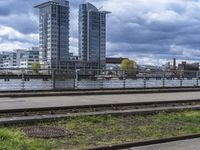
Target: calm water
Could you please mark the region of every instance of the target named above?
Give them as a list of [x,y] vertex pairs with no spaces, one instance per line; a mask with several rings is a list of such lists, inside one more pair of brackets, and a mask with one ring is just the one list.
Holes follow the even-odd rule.
[[[146,80],[146,87],[145,85],[145,81],[142,79],[138,79],[136,80],[125,80],[127,81],[119,80],[109,80],[99,81],[83,80],[79,81],[77,85],[79,89],[84,89],[103,88],[140,88],[149,87],[147,88],[154,87],[163,87],[163,80],[158,80],[154,79]],[[29,81],[24,81],[17,79],[12,79],[9,81],[0,80],[0,91],[22,90],[48,90],[53,89],[53,83],[51,80],[47,81],[45,81],[38,79],[33,79]],[[189,80],[190,79],[184,79],[181,84],[181,82],[179,79],[169,80],[166,79],[164,83],[166,88],[167,87],[180,87],[182,83],[182,86],[189,86],[193,87],[198,85],[197,79],[193,79]],[[55,85],[57,89],[58,88],[62,88],[73,89],[75,85],[75,84],[74,80],[70,80],[66,81],[56,81]]]

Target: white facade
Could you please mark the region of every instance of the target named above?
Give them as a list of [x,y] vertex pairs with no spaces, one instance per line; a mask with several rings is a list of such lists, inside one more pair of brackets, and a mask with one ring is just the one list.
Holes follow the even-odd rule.
[[39,63],[39,48],[35,47],[33,47],[33,48],[27,51],[26,55],[24,55],[20,61],[20,63],[19,67],[21,68],[30,69],[32,68],[32,64],[35,63]]
[[4,66],[5,61],[4,60],[10,56],[11,56],[12,52],[6,52],[4,51],[0,53],[0,68],[3,68]]
[[[2,63],[3,61],[3,68],[19,68],[20,64],[20,62],[23,56],[26,55],[27,51],[28,50],[22,49],[16,49],[14,50],[12,51],[14,52],[7,52],[6,56],[3,60]],[[6,53],[5,51],[4,53]]]
[[37,47],[32,47],[32,48],[28,50],[22,49],[16,49],[11,52],[1,52],[0,55],[0,68],[6,68],[4,69],[9,68],[11,69],[24,68],[26,69],[31,68],[33,63],[39,63],[39,48]]

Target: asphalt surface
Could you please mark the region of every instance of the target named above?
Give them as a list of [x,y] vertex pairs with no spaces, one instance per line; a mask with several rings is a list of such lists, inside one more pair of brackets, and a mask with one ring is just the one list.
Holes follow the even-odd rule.
[[173,142],[162,144],[153,145],[149,146],[145,146],[136,148],[131,148],[126,150],[200,150],[200,138],[198,138],[196,139],[186,140]]
[[15,98],[0,98],[0,110],[18,109],[29,108],[38,108],[49,107],[70,106],[90,105],[103,104],[109,104],[128,103],[143,102],[164,101],[187,100],[189,100],[200,99],[200,92],[178,92],[176,93],[162,93],[142,94],[123,94],[102,95],[98,95],[78,96],[59,96],[35,97]]

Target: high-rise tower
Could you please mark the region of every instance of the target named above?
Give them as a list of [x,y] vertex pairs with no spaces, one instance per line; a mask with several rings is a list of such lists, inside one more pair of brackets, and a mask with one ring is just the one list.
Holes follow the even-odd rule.
[[110,13],[106,11],[101,11],[99,10],[93,5],[89,3],[84,3],[79,6],[79,58],[83,61],[99,63],[99,69],[101,69],[105,67],[106,55],[106,14]]
[[53,0],[46,2],[39,5],[35,6],[35,8],[39,8],[39,38],[40,58],[41,62],[45,62],[48,67],[48,69],[61,69],[62,67],[62,62],[64,62],[68,60],[69,56],[69,2],[65,0]]

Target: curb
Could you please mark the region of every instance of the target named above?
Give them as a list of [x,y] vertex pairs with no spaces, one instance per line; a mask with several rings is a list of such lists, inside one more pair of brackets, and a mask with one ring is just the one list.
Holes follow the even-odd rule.
[[157,93],[161,93],[180,92],[196,92],[200,91],[200,88],[198,87],[191,88],[187,87],[182,87],[180,88],[152,88],[140,89],[142,88],[136,89],[103,89],[95,90],[97,89],[79,90],[66,90],[60,89],[60,91],[58,90],[36,91],[15,91],[1,92],[0,97],[0,98],[9,97],[31,97],[50,96],[74,96],[89,95],[93,95],[118,94],[134,94]]
[[92,148],[84,149],[87,150],[114,150],[125,149],[137,147],[152,145],[158,144],[162,144],[172,142],[186,140],[191,139],[200,138],[200,134],[192,134],[194,135],[189,135],[176,137],[166,138],[161,139],[153,140],[138,142],[126,143],[124,144],[112,145],[100,147]]
[[106,104],[88,105],[84,105],[70,106],[66,106],[50,107],[32,108],[13,109],[5,109],[0,110],[0,113],[14,113],[27,112],[44,111],[59,110],[76,109],[86,109],[95,108],[112,107],[118,107],[133,106],[138,105],[136,106],[144,105],[148,105],[165,104],[182,103],[191,103],[200,102],[200,99],[192,99],[190,100],[180,100],[162,101],[157,101],[143,102],[125,103],[116,103]]

